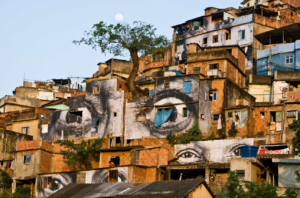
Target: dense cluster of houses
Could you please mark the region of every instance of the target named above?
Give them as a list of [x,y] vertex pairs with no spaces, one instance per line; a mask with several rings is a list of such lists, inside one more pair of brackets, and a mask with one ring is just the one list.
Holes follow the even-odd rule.
[[[182,196],[199,197],[199,193],[214,198],[213,190],[227,182],[227,172],[232,169],[243,179],[260,183],[264,180],[277,186],[281,195],[288,186],[295,186],[300,191],[300,184],[296,182],[294,171],[300,169],[300,159],[292,144],[296,133],[288,127],[294,120],[300,120],[300,21],[300,2],[291,0],[244,0],[240,9],[231,8],[221,9],[210,7],[205,9],[205,15],[174,26],[173,40],[166,53],[159,57],[143,56],[139,58],[140,65],[136,83],[140,88],[148,90],[148,96],[133,99],[125,84],[132,68],[132,62],[112,58],[105,62],[98,63],[99,69],[89,78],[84,79],[85,87],[72,84],[71,79],[54,79],[50,82],[34,82],[24,81],[23,86],[17,87],[11,96],[6,96],[0,99],[0,168],[8,173],[13,178],[12,191],[19,185],[30,186],[33,196],[40,197],[54,196],[57,191],[68,186],[64,191],[70,193],[75,189],[85,188],[83,184],[95,184],[113,189],[115,184],[120,186],[114,195],[104,197],[134,196],[123,192],[128,188],[151,191],[150,185],[159,192],[158,188],[162,182],[169,187],[168,192],[175,191],[179,184],[167,183],[173,181],[194,180],[194,188]],[[78,141],[103,138],[105,142],[99,152],[99,162],[92,162],[92,170],[79,170],[67,165],[61,151],[63,147],[56,141],[66,139]],[[180,135],[192,127],[197,122],[202,134],[202,141],[193,141],[188,144],[176,144],[172,146],[167,139],[168,134]],[[242,156],[241,147],[258,148],[255,156]],[[117,182],[130,182],[121,185]]]

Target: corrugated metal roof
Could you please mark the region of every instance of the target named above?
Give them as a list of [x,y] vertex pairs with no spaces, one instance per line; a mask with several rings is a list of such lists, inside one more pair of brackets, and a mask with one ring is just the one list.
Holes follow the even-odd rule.
[[189,194],[191,192],[198,186],[206,180],[204,179],[200,179],[196,180],[192,180],[174,181],[159,181],[153,182],[143,188],[134,194],[132,195],[123,196],[119,195],[115,197],[118,197],[122,198],[133,197],[137,198],[139,197],[144,198],[165,197],[182,198]]
[[86,198],[95,198],[93,197],[102,198],[114,198],[112,197],[121,198],[125,198],[129,197],[138,198],[182,198],[186,196],[192,192],[196,188],[201,184],[205,185],[210,193],[214,196],[210,189],[206,186],[205,179],[200,179],[196,180],[172,181],[161,181],[138,183],[129,183],[121,182],[113,183],[91,184],[70,184],[53,194],[48,198],[66,198],[64,197],[73,198],[77,197]]

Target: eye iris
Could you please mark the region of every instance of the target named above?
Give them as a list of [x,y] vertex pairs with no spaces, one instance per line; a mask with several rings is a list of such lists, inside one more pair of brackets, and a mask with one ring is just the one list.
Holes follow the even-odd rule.
[[239,148],[237,149],[235,149],[233,153],[235,154],[233,155],[239,156]]

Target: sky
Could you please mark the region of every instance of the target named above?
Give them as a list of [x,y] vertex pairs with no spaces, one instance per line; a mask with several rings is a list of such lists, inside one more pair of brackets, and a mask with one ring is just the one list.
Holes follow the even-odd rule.
[[[171,40],[173,32],[171,26],[179,24],[196,17],[204,15],[204,9],[207,7],[215,7],[220,8],[233,7],[238,8],[243,0],[232,0],[228,1],[220,0],[186,0],[182,1],[176,0],[0,0],[0,99],[6,95],[11,95],[15,88],[23,85],[23,79],[44,81],[56,78],[81,77],[91,77],[98,69],[97,63],[106,61],[114,56],[111,54],[102,54],[99,49],[96,51],[89,46],[72,44],[72,41],[81,39],[84,35],[84,31],[90,30],[94,24],[103,21],[109,24],[116,24],[115,15],[119,13],[123,15],[123,22],[131,24],[135,21],[141,21],[152,24],[157,30],[157,34],[165,35]],[[115,57],[129,60],[130,57]]]

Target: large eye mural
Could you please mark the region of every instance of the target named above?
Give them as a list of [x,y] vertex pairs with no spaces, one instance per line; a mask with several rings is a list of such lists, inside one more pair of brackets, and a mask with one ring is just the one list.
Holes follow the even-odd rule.
[[[165,138],[168,134],[176,132],[179,133],[184,132],[192,126],[193,122],[197,116],[199,87],[199,77],[192,75],[191,76],[163,78],[155,80],[155,95],[141,98],[134,102],[126,104],[125,139],[138,139],[144,136],[150,136],[158,138]],[[166,120],[161,120],[162,124],[157,125],[156,119],[162,111],[171,112],[168,116]],[[190,92],[187,93],[183,90],[186,82],[190,83]],[[141,121],[137,119],[138,116],[145,116]],[[165,87],[166,81],[168,81],[168,88]]]
[[[154,120],[150,119],[142,123],[145,127],[149,129],[150,135],[158,138],[167,136],[169,133],[176,132],[180,132],[188,128],[188,127],[193,121],[196,117],[198,104],[192,104],[186,105],[184,101],[188,100],[192,101],[192,98],[185,94],[177,90],[169,90],[167,91],[163,90],[156,94],[156,102],[153,106],[146,109],[143,113],[147,114],[155,118],[156,113],[161,109],[167,107],[166,109],[171,108],[173,109],[172,115],[171,115],[169,120],[161,125],[160,127],[155,127]],[[186,109],[188,113],[187,118],[182,115],[184,110],[182,109]],[[145,98],[143,102],[147,102],[147,100],[154,100],[151,98]]]
[[240,147],[246,145],[253,145],[254,139],[251,138],[247,139],[240,139],[226,140],[204,141],[193,142],[185,145],[176,145],[175,150],[178,163],[183,164],[190,164],[205,163],[206,160],[211,162],[220,163],[229,163],[231,158],[236,158],[241,156]]
[[57,191],[71,183],[76,183],[76,173],[64,173],[60,174],[50,175],[44,176],[40,176],[38,177],[37,188],[37,197],[48,197]]
[[[81,139],[83,135],[86,137],[90,137],[94,136],[103,137],[109,133],[113,133],[114,136],[121,136],[123,125],[118,123],[122,123],[123,117],[123,113],[124,91],[120,92],[116,91],[117,81],[115,80],[107,80],[109,81],[87,83],[87,90],[85,95],[76,96],[71,98],[70,110],[53,112],[53,113],[47,115],[46,118],[41,118],[41,124],[47,124],[47,130],[43,131],[41,129],[41,137],[46,141],[51,141],[54,134],[55,139],[68,138],[72,138]],[[117,116],[114,116],[114,112]]]

